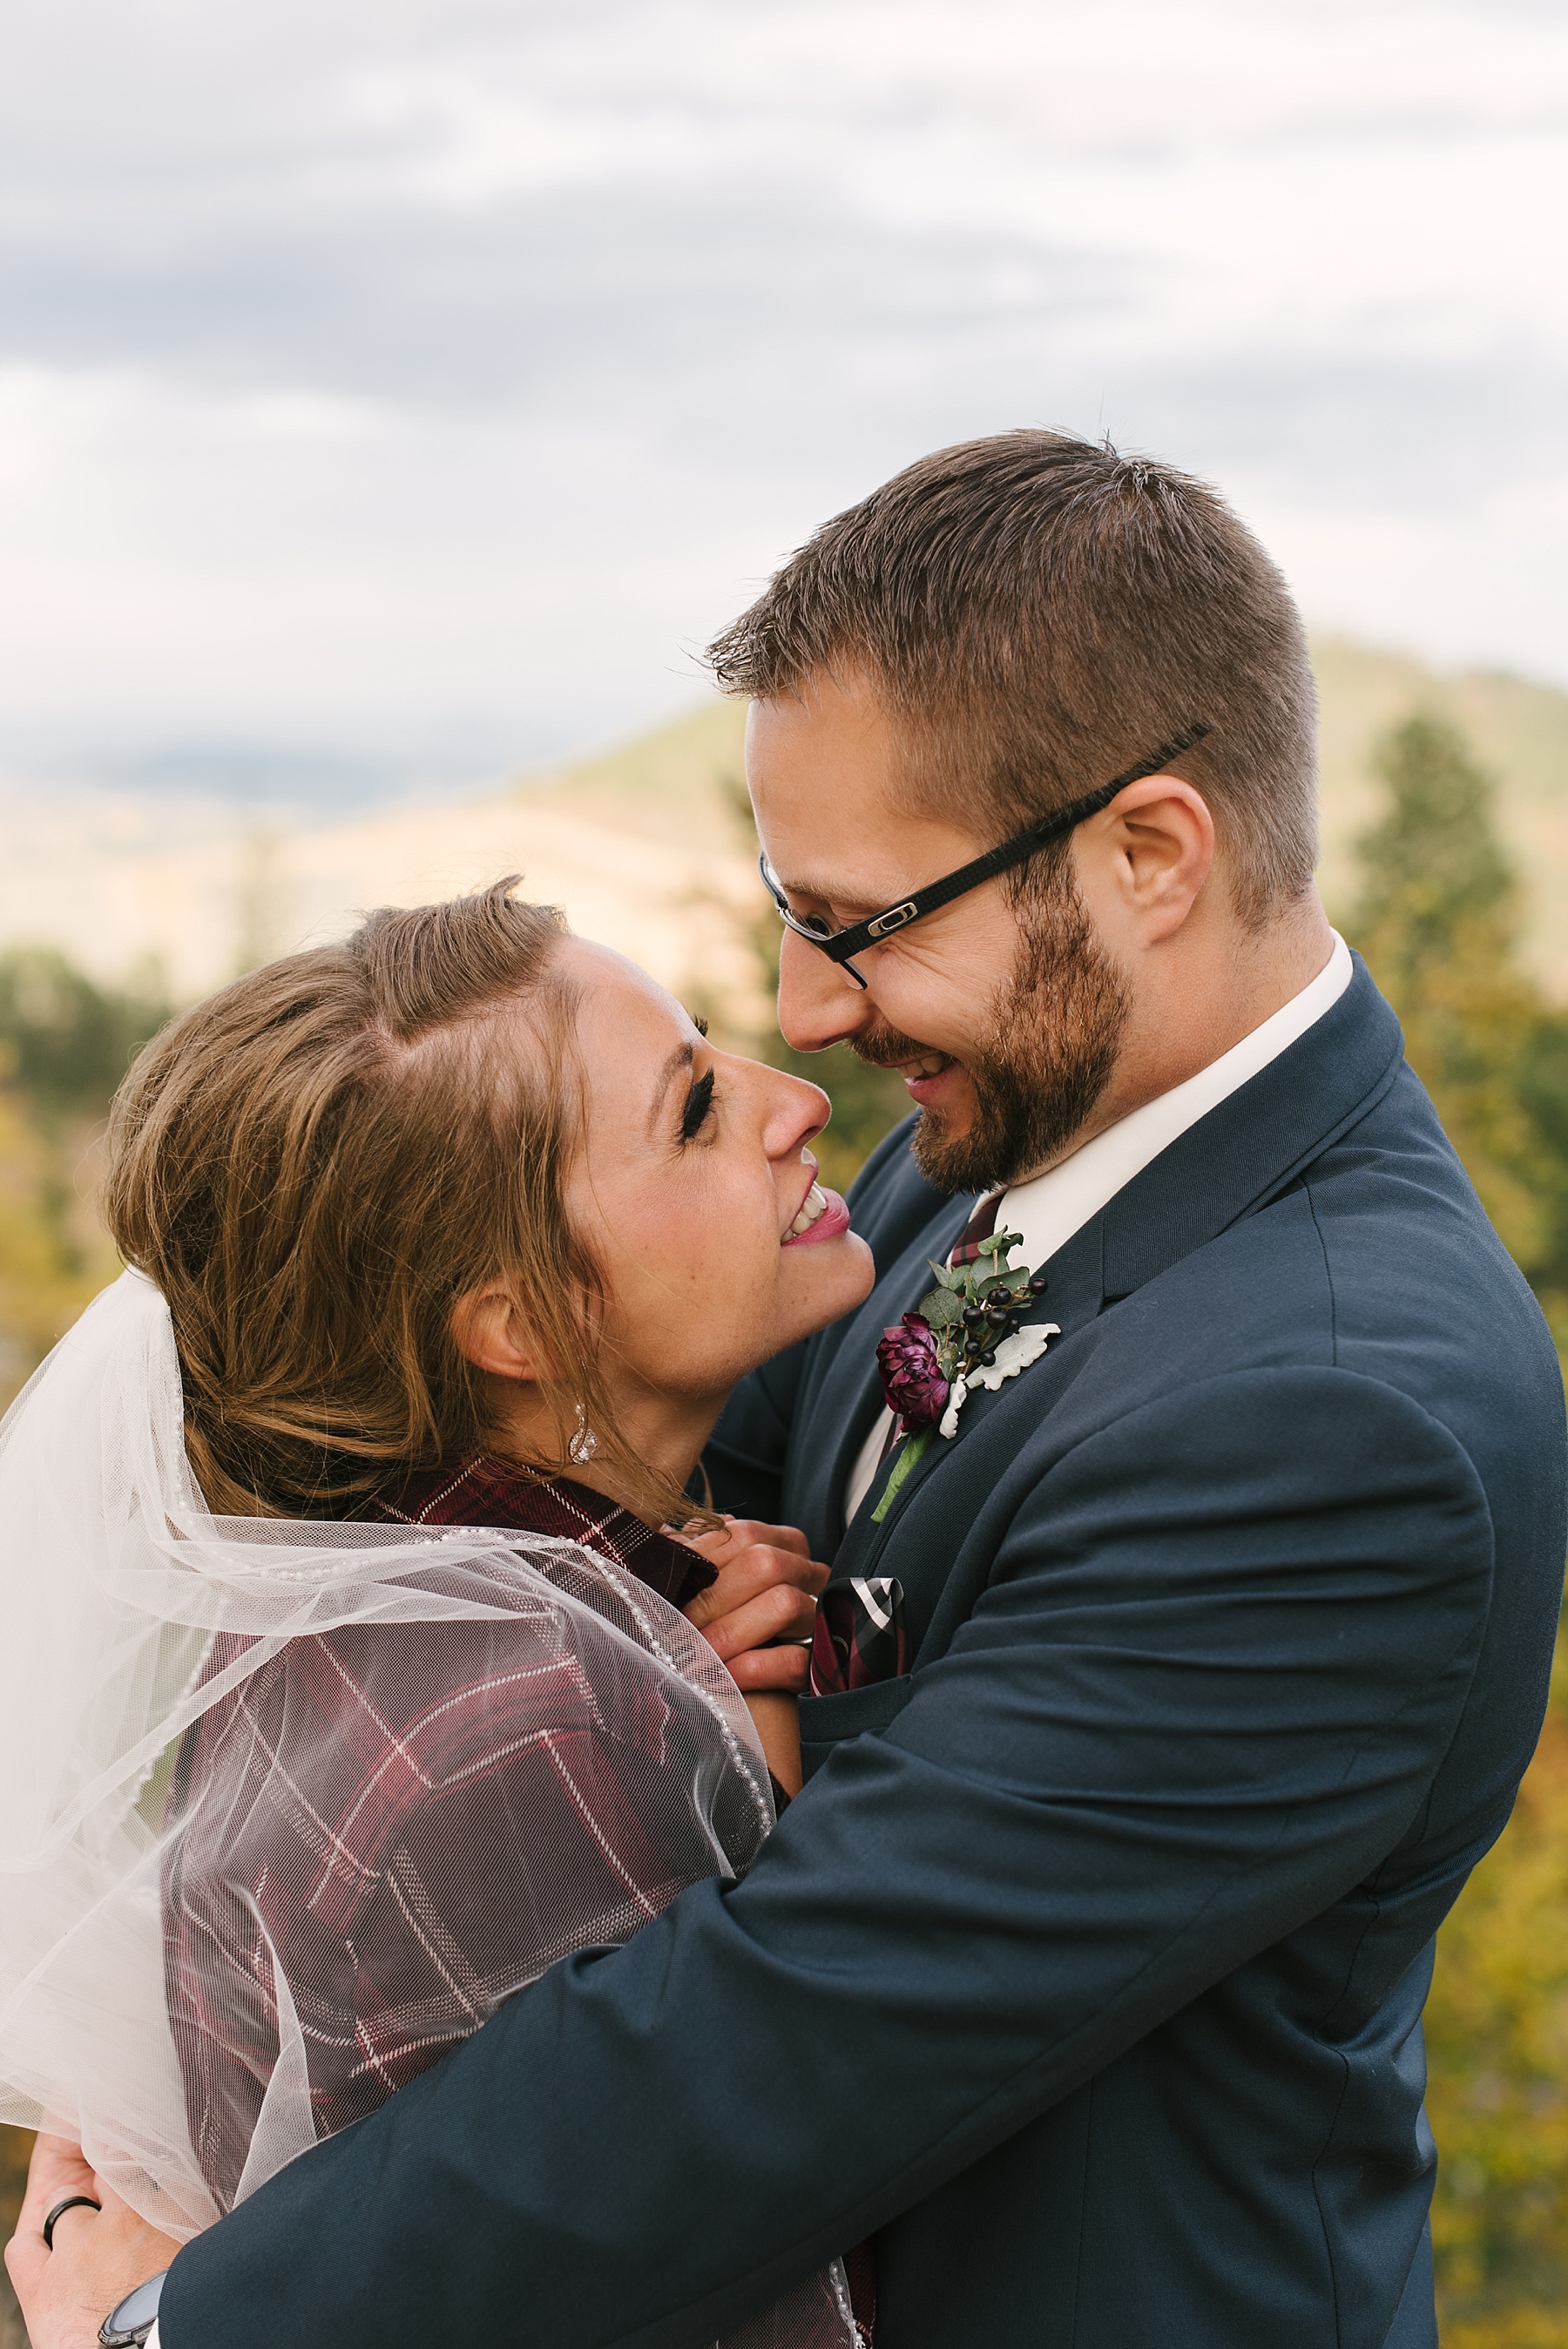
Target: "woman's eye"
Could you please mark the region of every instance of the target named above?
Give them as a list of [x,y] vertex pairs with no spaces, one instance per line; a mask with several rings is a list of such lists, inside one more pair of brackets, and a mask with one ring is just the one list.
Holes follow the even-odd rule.
[[687,1095],[681,1123],[682,1139],[688,1142],[694,1139],[709,1114],[713,1101],[715,1083],[714,1072],[710,1071],[694,1082]]

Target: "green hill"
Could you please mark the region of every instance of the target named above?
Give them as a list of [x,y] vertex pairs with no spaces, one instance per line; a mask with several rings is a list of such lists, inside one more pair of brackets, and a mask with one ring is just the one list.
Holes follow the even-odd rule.
[[[1370,757],[1379,733],[1418,709],[1439,709],[1458,721],[1500,783],[1499,822],[1524,884],[1528,914],[1524,943],[1529,960],[1554,994],[1568,998],[1568,693],[1501,671],[1439,674],[1412,657],[1326,636],[1313,643],[1320,691],[1323,840],[1322,884],[1331,912],[1343,912],[1354,886],[1353,843],[1378,812]],[[532,795],[650,838],[688,843],[706,833],[734,837],[727,791],[742,773],[743,707],[716,698],[662,729],[559,774],[519,786]]]

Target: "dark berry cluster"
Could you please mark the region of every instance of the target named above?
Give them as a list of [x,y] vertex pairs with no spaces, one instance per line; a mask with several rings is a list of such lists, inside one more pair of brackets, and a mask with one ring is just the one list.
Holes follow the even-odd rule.
[[1037,1273],[1008,1288],[994,1290],[986,1300],[967,1304],[959,1318],[968,1336],[964,1350],[963,1373],[966,1375],[972,1369],[989,1366],[995,1361],[997,1344],[1020,1328],[1025,1310],[1046,1291],[1048,1284],[1044,1274]]

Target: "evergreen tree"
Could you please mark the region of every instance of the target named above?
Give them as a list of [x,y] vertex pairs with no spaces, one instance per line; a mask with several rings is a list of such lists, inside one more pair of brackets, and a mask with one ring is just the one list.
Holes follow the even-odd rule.
[[1410,1064],[1421,1077],[1499,1234],[1533,1284],[1553,1304],[1563,1283],[1564,1237],[1568,1226],[1568,1099],[1559,1081],[1568,1071],[1568,1030],[1517,962],[1518,881],[1493,830],[1494,786],[1455,727],[1443,718],[1417,714],[1385,738],[1376,762],[1389,796],[1386,816],[1360,843],[1364,890],[1350,932],[1401,1019]]
[[56,948],[25,946],[0,954],[0,1075],[15,1086],[37,1118],[49,1124],[66,1117],[101,1117],[135,1053],[170,1016],[171,1008],[157,984],[133,988],[99,986]]

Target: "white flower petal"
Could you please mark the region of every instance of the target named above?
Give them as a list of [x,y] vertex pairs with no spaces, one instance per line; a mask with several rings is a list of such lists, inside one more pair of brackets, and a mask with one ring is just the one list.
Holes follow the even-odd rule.
[[956,1433],[958,1413],[967,1395],[968,1386],[965,1379],[961,1377],[954,1382],[950,1392],[949,1402],[939,1424],[939,1433],[944,1438],[952,1439]]
[[996,1348],[995,1363],[976,1370],[969,1383],[995,1392],[1003,1381],[1034,1362],[1046,1351],[1049,1337],[1060,1334],[1059,1324],[1027,1325],[1002,1340]]

